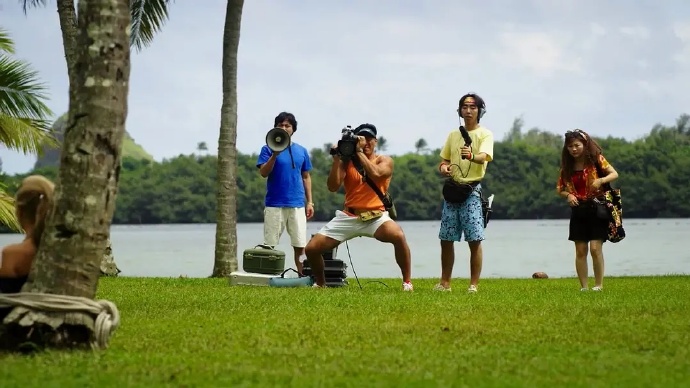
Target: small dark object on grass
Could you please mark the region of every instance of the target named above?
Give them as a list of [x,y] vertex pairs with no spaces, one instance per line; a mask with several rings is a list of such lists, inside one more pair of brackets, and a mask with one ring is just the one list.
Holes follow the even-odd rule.
[[532,276],[532,278],[537,279],[547,279],[548,277],[548,275],[544,272],[535,272]]

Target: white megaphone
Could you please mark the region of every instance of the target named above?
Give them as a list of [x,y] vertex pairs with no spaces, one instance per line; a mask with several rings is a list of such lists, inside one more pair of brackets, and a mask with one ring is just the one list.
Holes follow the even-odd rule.
[[274,152],[280,152],[284,150],[290,146],[291,141],[290,136],[287,131],[279,127],[275,127],[268,132],[266,136],[266,145]]

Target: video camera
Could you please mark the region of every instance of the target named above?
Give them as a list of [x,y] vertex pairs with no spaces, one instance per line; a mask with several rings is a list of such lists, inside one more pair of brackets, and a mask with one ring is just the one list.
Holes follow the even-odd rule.
[[357,146],[359,140],[353,129],[349,125],[342,129],[342,133],[341,140],[339,140],[335,149],[332,148],[330,151],[330,155],[334,156],[339,155],[343,161],[348,161],[355,155]]

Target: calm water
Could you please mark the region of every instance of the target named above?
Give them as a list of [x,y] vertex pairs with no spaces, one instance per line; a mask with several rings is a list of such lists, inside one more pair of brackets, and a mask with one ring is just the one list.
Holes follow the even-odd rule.
[[[159,225],[151,226],[117,225],[112,227],[111,236],[116,261],[124,276],[147,277],[153,276],[172,277],[183,275],[191,277],[207,277],[213,268],[215,224],[198,224],[194,225]],[[568,220],[538,220],[510,221],[492,220],[487,229],[487,240],[484,245],[484,260],[483,277],[529,277],[534,271],[544,271],[551,277],[574,277],[574,247],[567,239]],[[690,250],[688,246],[690,219],[662,219],[640,220],[630,219],[624,221],[627,238],[618,244],[605,243],[606,272],[608,276],[674,274],[690,274]],[[392,245],[365,238],[357,238],[348,242],[350,256],[344,244],[339,247],[336,257],[348,263],[348,276],[353,276],[352,266],[360,277],[400,277],[399,271],[394,259]],[[440,269],[440,249],[437,236],[439,221],[400,222],[409,240],[413,263],[413,277],[438,277]],[[262,242],[263,224],[238,224],[239,257],[240,269],[242,265],[241,251]],[[456,244],[456,261],[454,277],[467,277],[469,273],[468,252],[466,243]],[[286,267],[293,265],[289,236],[285,233],[278,248],[286,252]],[[0,246],[21,240],[20,235],[0,235]],[[308,235],[315,233],[324,223],[308,222]]]

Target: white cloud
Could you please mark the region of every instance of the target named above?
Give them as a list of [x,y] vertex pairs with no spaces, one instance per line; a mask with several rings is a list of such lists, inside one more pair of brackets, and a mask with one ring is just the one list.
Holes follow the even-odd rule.
[[501,45],[500,50],[494,53],[497,60],[507,65],[516,64],[523,66],[542,76],[551,76],[560,71],[569,72],[578,72],[582,70],[580,58],[567,51],[565,47],[567,43],[557,38],[555,34],[542,32],[526,32],[508,31],[500,33],[498,38]]
[[680,39],[684,42],[690,43],[690,22],[685,22],[681,23],[674,23],[673,28],[674,34]]
[[379,28],[391,37],[412,39],[425,33],[425,26],[417,20],[408,18],[399,18],[397,19],[386,19],[379,22],[376,28]]
[[683,44],[682,48],[673,56],[674,60],[680,63],[685,65],[690,64],[690,22],[684,22],[682,23],[675,23],[673,26],[673,30],[675,35]]
[[597,36],[605,36],[607,33],[607,29],[600,24],[598,23],[594,22],[590,23],[590,31],[592,35]]
[[476,63],[477,57],[471,53],[432,52],[428,53],[407,53],[389,52],[379,54],[378,59],[383,63],[402,66],[416,66],[432,68],[440,68],[460,66],[467,66]]
[[625,26],[618,29],[620,33],[629,37],[639,39],[648,39],[650,36],[650,31],[648,27],[638,25],[636,26]]
[[659,89],[659,85],[656,85],[646,80],[638,80],[637,83],[638,87],[644,92],[649,95],[653,97],[658,97],[659,95],[660,90]]

